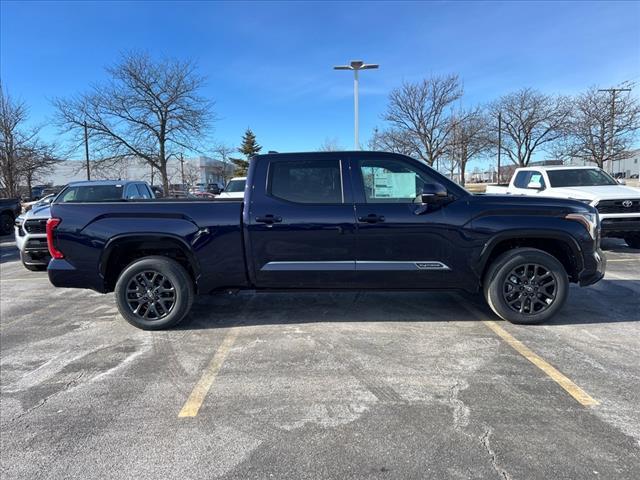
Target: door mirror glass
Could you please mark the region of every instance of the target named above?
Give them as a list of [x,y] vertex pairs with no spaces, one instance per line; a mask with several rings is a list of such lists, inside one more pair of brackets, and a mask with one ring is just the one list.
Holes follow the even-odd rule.
[[425,183],[422,188],[421,197],[421,203],[426,204],[437,203],[443,199],[448,197],[448,193],[444,186],[440,184],[436,183]]

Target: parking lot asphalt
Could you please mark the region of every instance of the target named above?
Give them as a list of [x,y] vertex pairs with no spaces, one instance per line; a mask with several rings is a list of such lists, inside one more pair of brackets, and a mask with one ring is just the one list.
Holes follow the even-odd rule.
[[[314,293],[242,294],[200,298],[184,325],[166,332],[144,332],[133,328],[118,316],[112,294],[52,288],[45,273],[26,271],[17,259],[12,242],[0,241],[0,378],[1,478],[157,479],[162,478],[335,478],[640,479],[640,253],[617,241],[605,241],[608,269],[605,279],[590,288],[572,287],[566,307],[553,321],[541,326],[518,326],[497,320],[480,298],[454,293]],[[594,401],[586,407],[571,394],[572,384]]]

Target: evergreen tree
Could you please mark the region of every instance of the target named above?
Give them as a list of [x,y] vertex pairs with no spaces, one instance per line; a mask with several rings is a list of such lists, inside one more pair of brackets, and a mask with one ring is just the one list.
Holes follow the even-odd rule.
[[246,159],[230,159],[235,166],[234,176],[246,176],[249,164],[249,158],[254,155],[258,154],[262,148],[257,142],[255,134],[248,127],[243,136],[241,145],[238,149],[238,151],[246,156]]

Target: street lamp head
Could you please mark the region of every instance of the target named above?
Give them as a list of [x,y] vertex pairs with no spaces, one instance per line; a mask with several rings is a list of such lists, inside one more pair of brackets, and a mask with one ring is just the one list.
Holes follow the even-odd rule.
[[377,64],[365,64],[361,66],[360,69],[378,69],[379,67],[379,65]]
[[352,70],[351,66],[345,65],[341,65],[343,66],[334,66],[334,69],[337,70]]

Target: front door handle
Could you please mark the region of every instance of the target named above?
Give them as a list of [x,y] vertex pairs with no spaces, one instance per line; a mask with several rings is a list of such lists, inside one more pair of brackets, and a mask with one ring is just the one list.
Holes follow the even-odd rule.
[[260,223],[264,223],[270,225],[282,222],[282,217],[271,215],[273,214],[266,214],[268,215],[256,217],[256,222]]
[[368,214],[370,215],[358,217],[359,222],[366,223],[380,223],[385,221],[385,217],[380,215],[374,214]]

